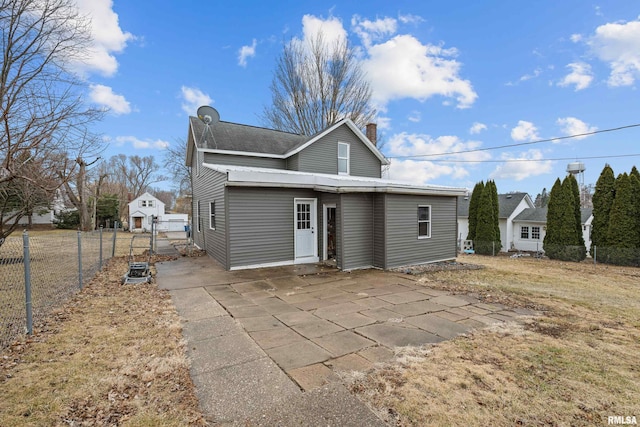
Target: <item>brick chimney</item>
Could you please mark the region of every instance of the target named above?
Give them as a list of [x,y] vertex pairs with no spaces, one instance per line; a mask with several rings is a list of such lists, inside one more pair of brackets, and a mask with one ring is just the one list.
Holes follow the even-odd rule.
[[377,145],[377,127],[376,123],[368,123],[366,126],[366,137],[372,142],[374,146]]

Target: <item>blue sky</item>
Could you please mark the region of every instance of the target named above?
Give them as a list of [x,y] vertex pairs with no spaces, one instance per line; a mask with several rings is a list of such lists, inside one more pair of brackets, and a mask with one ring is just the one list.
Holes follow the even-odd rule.
[[[584,183],[594,183],[606,162],[618,173],[629,171],[634,164],[640,166],[640,151],[640,126],[586,137],[528,144],[537,140],[640,124],[640,5],[636,0],[597,2],[575,0],[525,2],[501,1],[462,1],[436,2],[390,1],[293,2],[235,1],[231,2],[78,0],[81,10],[92,18],[95,45],[87,64],[80,69],[89,86],[87,101],[111,110],[95,128],[109,142],[105,156],[121,153],[162,158],[164,147],[186,139],[188,115],[194,115],[198,106],[206,103],[218,109],[222,120],[260,126],[262,108],[270,103],[270,85],[275,62],[284,44],[293,38],[301,39],[321,27],[327,38],[347,38],[357,50],[372,87],[379,132],[383,134],[383,153],[393,159],[388,177],[415,182],[472,188],[477,180],[495,179],[499,192],[526,191],[534,197],[544,187],[549,189],[571,161],[583,161],[586,166]],[[483,149],[442,157],[433,154]],[[491,146],[522,145],[491,150]]]

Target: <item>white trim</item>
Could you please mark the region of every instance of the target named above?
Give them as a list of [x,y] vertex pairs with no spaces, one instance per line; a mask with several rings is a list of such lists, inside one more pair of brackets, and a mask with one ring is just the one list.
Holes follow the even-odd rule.
[[[209,202],[209,229],[211,230],[215,230],[216,228],[214,224],[212,227],[212,218],[214,222],[215,220],[216,215],[215,210],[215,200]],[[212,204],[214,209],[212,210]]]
[[293,265],[296,263],[292,260],[287,260],[289,261],[282,261],[266,263],[258,264],[245,265],[239,266],[235,266],[230,268],[230,271],[248,269],[262,268],[271,267],[277,267],[282,266]]
[[328,259],[328,209],[331,208],[336,209],[337,214],[337,208],[335,203],[326,204],[326,202],[323,206],[323,249],[322,260],[325,261]]
[[256,157],[273,158],[278,159],[285,159],[291,156],[284,154],[276,154],[264,153],[245,151],[225,150],[221,149],[208,149],[202,148],[198,150],[204,153],[231,155],[243,156]]
[[[430,239],[432,236],[432,209],[431,205],[417,205],[418,212],[417,222],[418,230],[417,237],[419,240],[426,239]],[[420,208],[428,208],[429,218],[426,220],[420,220],[419,212]],[[420,235],[420,222],[425,223],[425,221],[428,225],[427,235]]]
[[[317,198],[293,198],[293,206],[294,250],[294,262],[297,264],[301,263],[318,262],[318,249],[317,216]],[[305,257],[297,257],[297,203],[310,203],[311,234],[313,235],[313,255]]]
[[[337,145],[337,173],[340,175],[350,175],[350,144],[345,142],[338,142]],[[341,172],[340,169],[340,160],[346,160],[346,172]],[[340,157],[340,147],[341,145],[346,146],[346,157]]]
[[406,182],[366,177],[314,173],[275,169],[239,166],[212,164],[203,163],[203,166],[215,171],[227,174],[226,186],[234,186],[269,187],[284,188],[309,188],[317,191],[338,193],[359,192],[373,192],[456,196],[465,195],[468,190],[464,188],[437,186],[421,186]]

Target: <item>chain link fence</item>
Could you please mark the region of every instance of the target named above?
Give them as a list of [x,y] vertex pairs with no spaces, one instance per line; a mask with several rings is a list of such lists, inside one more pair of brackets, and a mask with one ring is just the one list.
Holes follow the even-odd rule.
[[30,235],[26,231],[21,235],[8,237],[0,248],[0,349],[5,348],[18,336],[26,332],[31,334],[33,322],[39,322],[53,310],[61,305],[88,283],[101,268],[104,263],[113,256],[129,254],[129,239],[117,239],[118,230],[105,231],[101,230],[93,232],[79,232],[73,231]]

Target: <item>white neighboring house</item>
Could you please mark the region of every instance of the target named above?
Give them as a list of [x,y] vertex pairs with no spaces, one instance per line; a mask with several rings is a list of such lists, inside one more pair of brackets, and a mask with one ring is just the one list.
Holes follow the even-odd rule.
[[153,218],[154,216],[158,219],[156,231],[185,231],[185,228],[188,224],[188,214],[169,214],[165,213],[165,204],[157,198],[146,192],[128,204],[129,212],[129,232],[150,232]]
[[[499,224],[502,248],[503,252],[516,249],[514,238],[514,220],[524,209],[534,208],[534,204],[530,196],[526,193],[508,193],[508,194],[498,194],[499,204]],[[458,232],[459,246],[466,239],[469,229],[469,223],[468,221],[470,196],[462,196],[458,198],[458,222]]]
[[34,209],[30,219],[29,216],[24,216],[17,222],[21,225],[48,225],[55,226],[55,215],[65,211],[77,210],[74,208],[67,208],[64,202],[64,198],[60,189],[57,190],[50,206],[45,206]]
[[[523,251],[543,251],[543,241],[546,234],[546,227],[547,207],[539,208],[526,209],[519,214],[513,221],[513,238],[515,249]],[[581,221],[583,237],[587,252],[590,250],[591,240],[590,241],[591,227],[593,217],[591,208],[581,208]]]

